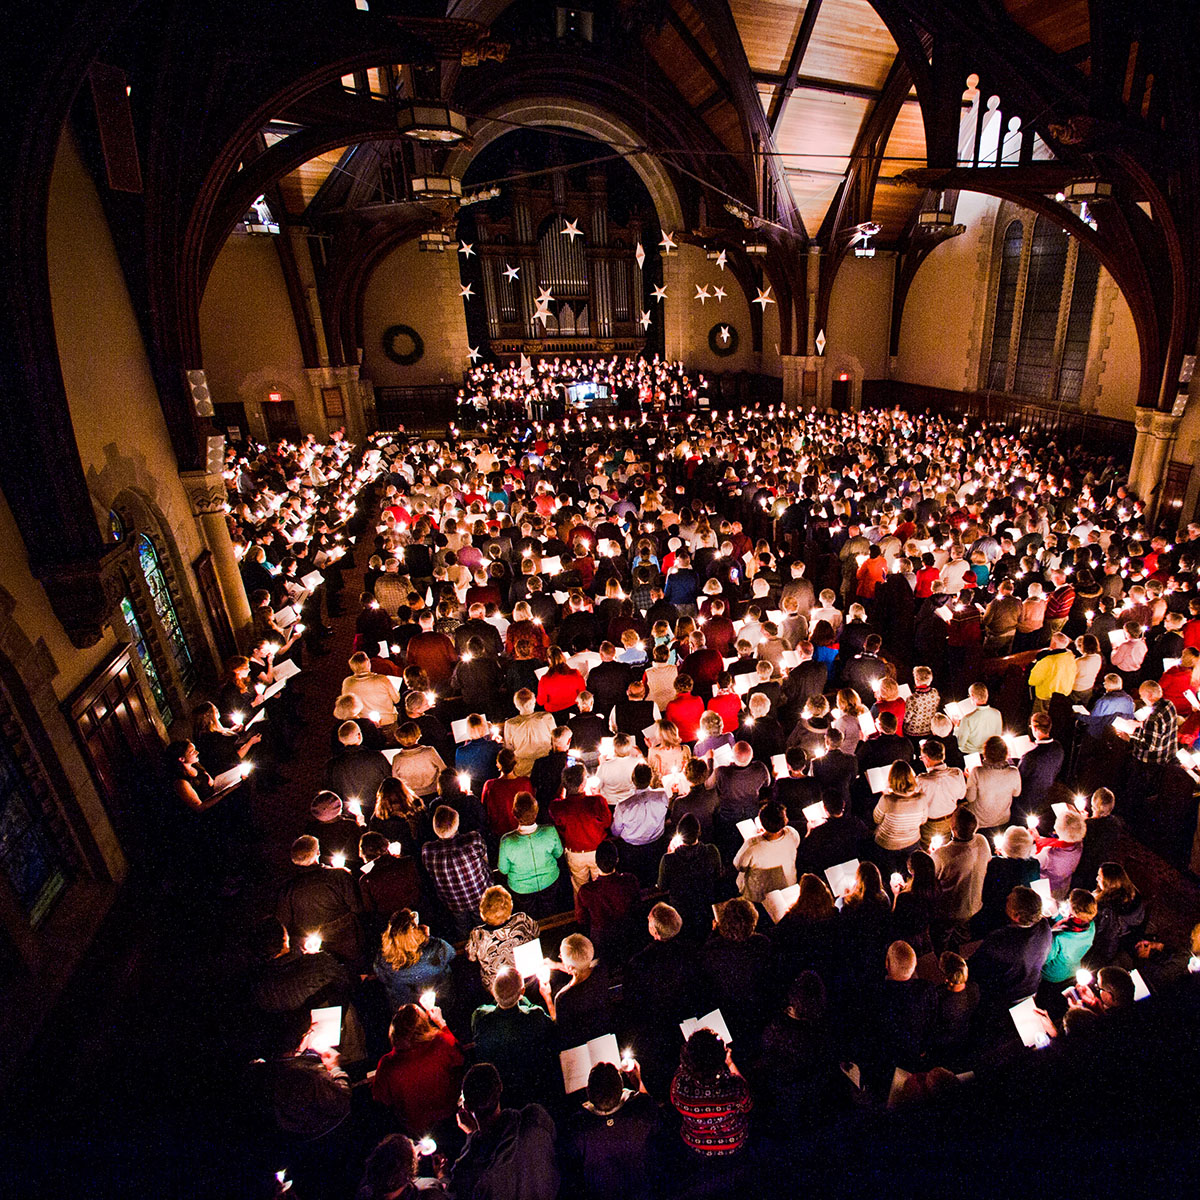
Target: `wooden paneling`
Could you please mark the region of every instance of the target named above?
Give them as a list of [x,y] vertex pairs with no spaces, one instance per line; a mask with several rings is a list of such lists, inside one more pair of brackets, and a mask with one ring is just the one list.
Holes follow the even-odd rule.
[[730,5],[752,71],[783,73],[806,7],[806,0],[732,0]]
[[885,178],[895,176],[911,167],[926,166],[926,145],[924,125],[919,104],[913,99],[905,102],[898,115],[886,148],[880,176]]
[[836,96],[830,93],[800,88],[793,95],[777,134],[777,144],[788,170],[844,173],[864,118],[871,106],[871,101],[857,97]]
[[144,803],[147,785],[153,778],[162,743],[150,714],[132,658],[130,645],[119,646],[92,676],[64,705],[117,833],[125,846],[147,819]]
[[867,0],[824,0],[802,66],[803,75],[847,82],[874,88],[881,88],[893,63],[897,50],[895,42]]
[[1088,0],[1003,0],[1005,9],[1015,22],[1058,54],[1084,44],[1090,40],[1090,24],[1088,12]]
[[923,189],[903,185],[880,182],[876,185],[871,215],[871,219],[881,225],[882,229],[876,240],[878,244],[886,245],[894,243],[906,230],[925,193]]
[[287,210],[292,215],[301,215],[325,181],[337,166],[345,152],[343,149],[335,149],[310,160],[280,181],[279,189]]

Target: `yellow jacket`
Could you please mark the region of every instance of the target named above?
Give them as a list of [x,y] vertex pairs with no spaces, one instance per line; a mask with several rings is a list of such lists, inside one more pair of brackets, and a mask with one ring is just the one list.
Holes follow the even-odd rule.
[[1038,699],[1045,700],[1058,693],[1067,694],[1073,691],[1076,674],[1076,665],[1075,656],[1068,648],[1045,655],[1034,664],[1027,681]]

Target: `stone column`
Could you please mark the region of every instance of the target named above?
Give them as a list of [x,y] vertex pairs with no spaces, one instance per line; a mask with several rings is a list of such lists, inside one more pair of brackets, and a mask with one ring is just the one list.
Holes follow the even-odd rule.
[[[783,370],[783,404],[794,406],[798,405],[813,408],[823,407],[825,403],[823,380],[825,358],[814,354],[812,355],[781,355]],[[803,396],[803,376],[805,371],[816,371],[818,376],[817,391],[815,395],[808,397]]]
[[251,614],[226,518],[227,494],[223,474],[204,471],[186,471],[179,474],[205,544],[212,555],[214,569],[235,638],[239,645],[245,647],[250,636]]
[[1150,441],[1150,429],[1155,410],[1140,407],[1135,409],[1135,441],[1127,483],[1137,493],[1141,469]]
[[1168,412],[1139,409],[1136,414],[1137,437],[1135,443],[1133,466],[1130,478],[1130,485],[1135,494],[1145,502],[1148,513],[1153,517],[1168,462],[1179,428],[1181,417]]
[[[320,441],[327,441],[331,431],[344,427],[348,441],[361,443],[367,434],[367,424],[358,381],[360,367],[356,364],[335,367],[329,366],[306,369],[311,391],[311,401],[300,420],[302,434],[312,433]],[[326,415],[323,391],[327,387],[336,387],[340,390],[343,413],[341,417]]]

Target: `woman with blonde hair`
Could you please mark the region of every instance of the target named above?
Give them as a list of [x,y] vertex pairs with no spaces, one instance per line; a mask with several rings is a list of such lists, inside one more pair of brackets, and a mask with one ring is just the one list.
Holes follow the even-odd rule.
[[503,968],[515,966],[514,952],[516,947],[537,939],[539,935],[539,923],[526,912],[514,912],[512,895],[505,887],[494,885],[486,889],[480,900],[479,911],[484,924],[476,927],[469,936],[466,947],[468,959],[479,964],[482,985],[490,992],[495,978]]
[[382,935],[380,948],[374,962],[375,974],[382,984],[393,1009],[416,1002],[424,991],[436,991],[446,978],[455,954],[454,948],[442,939],[431,936],[427,926],[418,924],[418,915],[412,909],[402,908],[392,915]]
[[689,748],[682,743],[676,725],[667,719],[654,722],[654,744],[649,747],[646,758],[653,772],[653,787],[660,787],[662,779],[669,775],[682,773],[687,763],[692,756]]
[[927,818],[928,803],[919,788],[914,770],[908,762],[897,759],[889,770],[887,790],[881,795],[873,814],[876,826],[875,841],[880,851],[879,860],[889,873],[905,871],[909,853],[920,847],[920,828]]

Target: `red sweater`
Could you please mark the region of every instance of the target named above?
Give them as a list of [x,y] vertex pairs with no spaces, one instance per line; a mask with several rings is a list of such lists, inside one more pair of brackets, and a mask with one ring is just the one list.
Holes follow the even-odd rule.
[[694,742],[697,736],[700,717],[705,709],[703,699],[690,693],[676,696],[668,705],[664,713],[664,719],[671,721],[676,725],[681,740],[685,742]]
[[708,704],[708,710],[716,712],[721,716],[723,724],[723,733],[734,733],[737,728],[742,708],[741,698],[735,693],[726,694],[722,693],[713,697]]
[[558,830],[564,849],[578,853],[593,852],[605,838],[612,822],[612,809],[601,796],[582,793],[572,793],[552,801],[549,809],[551,818]]
[[461,1087],[464,1059],[453,1034],[442,1028],[434,1038],[402,1053],[393,1049],[380,1059],[372,1085],[372,1095],[377,1102],[393,1109],[406,1133],[414,1137],[425,1136],[437,1123],[454,1116]]
[[548,712],[560,712],[573,706],[580,692],[586,689],[583,676],[574,670],[557,671],[550,669],[539,681],[537,692],[537,704]]
[[509,779],[501,777],[489,780],[483,786],[481,799],[491,830],[498,837],[517,829],[517,822],[513,814],[513,802],[517,794],[522,791],[532,792],[531,781],[526,776]]

